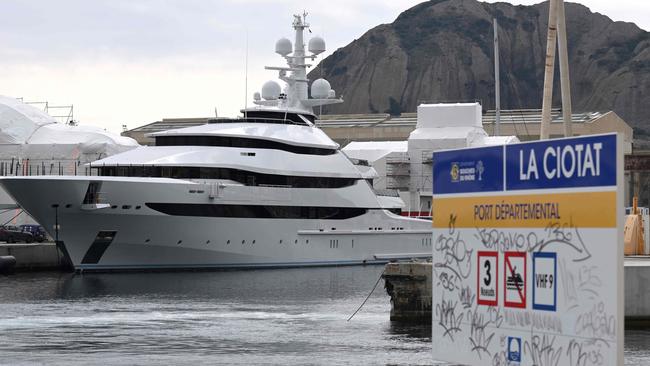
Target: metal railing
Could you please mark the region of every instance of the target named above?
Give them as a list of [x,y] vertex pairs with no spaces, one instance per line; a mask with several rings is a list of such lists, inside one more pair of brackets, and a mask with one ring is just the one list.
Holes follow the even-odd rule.
[[86,176],[97,175],[97,169],[92,169],[79,159],[58,159],[54,160],[48,159],[0,159],[0,176],[31,176],[54,175],[60,176],[65,175]]

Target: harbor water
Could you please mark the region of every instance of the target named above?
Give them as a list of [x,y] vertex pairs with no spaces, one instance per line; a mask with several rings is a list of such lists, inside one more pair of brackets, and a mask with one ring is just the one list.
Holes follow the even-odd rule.
[[[430,327],[392,323],[389,319],[390,301],[380,283],[363,308],[351,321],[347,320],[369,293],[383,270],[382,266],[212,272],[75,274],[49,273],[21,273],[0,279],[0,364],[132,365],[139,364],[388,364],[432,365]],[[650,331],[627,331],[625,342],[626,365],[644,365],[650,363]]]

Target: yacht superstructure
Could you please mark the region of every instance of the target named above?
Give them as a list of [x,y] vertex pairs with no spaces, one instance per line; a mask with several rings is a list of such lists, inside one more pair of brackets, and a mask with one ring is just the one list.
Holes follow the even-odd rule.
[[314,125],[313,107],[341,102],[326,80],[319,79],[308,85],[306,60],[312,59],[325,50],[325,42],[317,36],[309,41],[309,56],[305,51],[303,33],[309,26],[304,15],[294,15],[295,43],[283,38],[276,43],[276,52],[286,59],[288,67],[271,67],[287,85],[283,91],[277,82],[267,82],[254,97],[255,107],[244,109],[242,118],[217,120],[205,125],[155,133],[156,147],[141,147],[94,162],[89,165],[98,172],[97,176],[48,176],[3,178],[0,183],[16,201],[46,228],[64,250],[77,270],[99,270],[185,268],[272,267],[381,263],[393,259],[431,256],[430,222],[395,215],[383,209],[368,182],[375,172],[367,166],[355,165],[326,134]]

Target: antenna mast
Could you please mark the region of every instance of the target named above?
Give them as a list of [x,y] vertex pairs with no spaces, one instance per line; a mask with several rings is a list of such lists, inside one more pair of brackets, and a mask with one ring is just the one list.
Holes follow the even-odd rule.
[[247,89],[248,77],[248,55],[249,47],[248,42],[249,44],[248,35],[248,29],[246,29],[245,50],[245,92],[244,101],[245,99],[244,108],[244,118],[247,118],[247,97],[248,93]]

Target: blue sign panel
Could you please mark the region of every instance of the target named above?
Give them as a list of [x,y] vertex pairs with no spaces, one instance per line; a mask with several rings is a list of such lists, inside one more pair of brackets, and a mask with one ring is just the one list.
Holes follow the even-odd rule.
[[553,252],[532,252],[533,270],[533,309],[537,310],[556,311],[557,307],[557,253]]
[[520,144],[506,145],[506,190],[517,190],[601,186],[616,186],[616,134],[563,139],[549,140]]
[[508,361],[520,363],[521,361],[521,338],[517,337],[508,337],[508,342],[507,357]]
[[503,146],[491,146],[493,147],[472,148],[460,150],[433,152],[433,194],[439,194],[498,191],[503,191],[503,158]]

